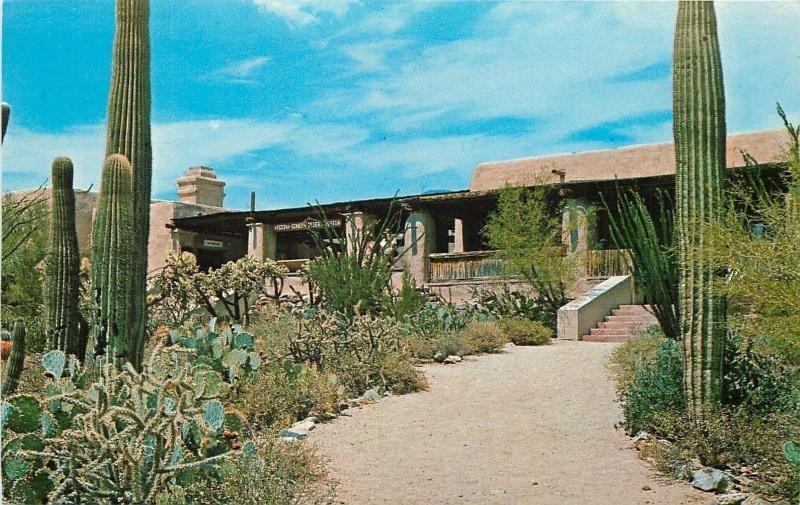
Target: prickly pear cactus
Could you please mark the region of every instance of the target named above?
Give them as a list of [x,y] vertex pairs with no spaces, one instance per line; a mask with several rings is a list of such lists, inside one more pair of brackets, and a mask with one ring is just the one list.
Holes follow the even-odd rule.
[[216,371],[222,374],[222,378],[229,384],[234,384],[242,377],[254,372],[261,366],[262,360],[259,354],[255,350],[253,336],[244,330],[238,325],[227,327],[217,333],[216,320],[212,319],[207,328],[199,328],[191,335],[183,336],[179,330],[173,330],[170,334],[171,343],[194,350],[197,354],[196,370],[205,386],[214,390],[222,386],[209,376],[204,370]]

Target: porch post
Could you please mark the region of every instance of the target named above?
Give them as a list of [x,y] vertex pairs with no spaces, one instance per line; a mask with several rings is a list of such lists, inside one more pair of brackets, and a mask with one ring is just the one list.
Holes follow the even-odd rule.
[[407,250],[402,261],[408,268],[418,286],[426,284],[428,280],[428,255],[434,251],[436,234],[433,216],[426,210],[418,210],[411,213],[406,221],[404,245]]
[[373,224],[376,220],[375,216],[359,211],[343,214],[345,233],[345,246],[348,254],[355,252],[355,240],[363,233],[365,228]]
[[464,225],[463,220],[459,218],[454,218],[454,239],[453,252],[458,253],[465,251],[464,240]]
[[274,225],[266,223],[253,223],[248,225],[248,241],[247,252],[248,256],[253,257],[260,260],[276,258],[276,250],[277,236],[275,230]]

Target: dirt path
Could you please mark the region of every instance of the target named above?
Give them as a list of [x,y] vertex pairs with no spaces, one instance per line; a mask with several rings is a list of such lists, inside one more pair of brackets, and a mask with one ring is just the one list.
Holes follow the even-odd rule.
[[341,481],[339,492],[341,503],[357,505],[376,504],[453,504],[470,503],[558,505],[701,504],[710,499],[685,485],[662,483],[637,457],[627,437],[613,426],[621,418],[604,365],[614,344],[560,343],[544,347],[510,347],[506,353],[472,358],[458,365],[432,365],[424,367],[430,383],[429,391],[384,399],[378,404],[350,410],[350,415],[318,427],[309,437],[330,460],[332,475]]

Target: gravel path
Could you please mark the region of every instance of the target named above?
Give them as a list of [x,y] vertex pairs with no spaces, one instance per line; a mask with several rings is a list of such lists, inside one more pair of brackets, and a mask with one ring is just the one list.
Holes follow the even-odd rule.
[[347,411],[350,415],[319,426],[308,437],[330,461],[332,475],[340,481],[339,500],[346,504],[519,504],[554,505],[703,504],[710,496],[697,493],[687,485],[663,483],[638,459],[625,433],[613,427],[621,416],[604,366],[614,344],[560,342],[546,347],[509,347],[505,353],[470,358],[457,365],[431,365],[424,367],[431,386],[426,392],[387,398],[377,404]]

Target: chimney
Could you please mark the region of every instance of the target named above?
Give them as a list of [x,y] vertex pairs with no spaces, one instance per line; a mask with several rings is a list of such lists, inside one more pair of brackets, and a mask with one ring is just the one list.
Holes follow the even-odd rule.
[[223,207],[224,191],[225,182],[217,178],[212,168],[203,166],[196,166],[188,169],[185,175],[177,180],[179,201],[183,203],[196,204],[217,207]]

